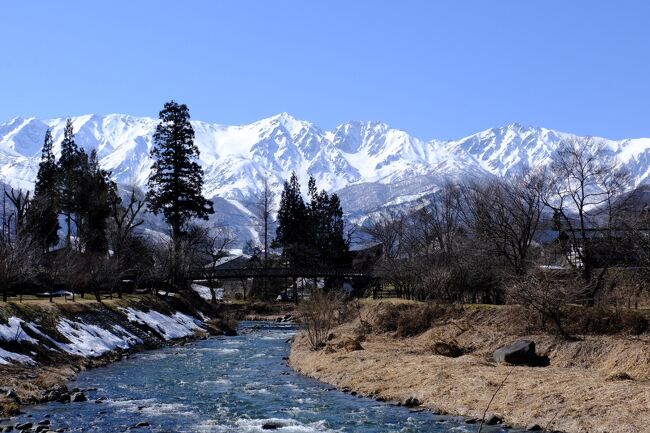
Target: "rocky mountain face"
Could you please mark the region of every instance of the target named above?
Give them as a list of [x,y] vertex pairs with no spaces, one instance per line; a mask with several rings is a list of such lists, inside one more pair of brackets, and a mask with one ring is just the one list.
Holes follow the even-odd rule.
[[[380,122],[348,122],[331,131],[324,131],[312,123],[281,114],[246,125],[231,126],[192,121],[205,175],[205,194],[215,198],[216,215],[212,223],[230,225],[237,230],[241,239],[256,238],[251,210],[266,175],[278,192],[292,171],[296,171],[305,186],[310,173],[321,188],[338,192],[349,218],[359,220],[369,214],[391,206],[402,206],[436,190],[445,181],[481,176],[511,176],[526,168],[547,164],[562,138],[571,135],[549,129],[513,124],[480,132],[458,140],[447,141],[435,140],[425,141]],[[157,119],[116,114],[103,116],[89,115],[73,118],[77,144],[87,150],[97,149],[101,164],[119,184],[145,187],[151,164],[149,155]],[[0,125],[0,181],[17,188],[31,189],[37,172],[43,138],[47,129],[51,129],[55,142],[54,151],[58,154],[66,119],[15,118]],[[630,171],[633,187],[650,182],[650,138],[619,140],[596,139],[605,143],[605,150]]]

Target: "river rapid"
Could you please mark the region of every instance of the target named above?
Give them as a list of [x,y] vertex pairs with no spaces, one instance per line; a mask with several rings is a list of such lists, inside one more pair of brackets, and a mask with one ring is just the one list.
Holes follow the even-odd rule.
[[[87,389],[88,401],[68,404],[54,403],[26,408],[26,413],[11,420],[11,424],[49,420],[51,430],[63,429],[74,432],[121,432],[125,431],[160,432],[255,432],[274,430],[284,433],[311,432],[432,432],[477,432],[478,426],[465,423],[463,419],[436,415],[427,411],[415,411],[366,398],[358,398],[293,372],[287,365],[290,339],[296,330],[293,325],[262,322],[241,322],[238,337],[215,338],[149,352],[138,353],[123,361],[81,373],[68,387]],[[506,431],[496,427],[485,426],[483,432]]]

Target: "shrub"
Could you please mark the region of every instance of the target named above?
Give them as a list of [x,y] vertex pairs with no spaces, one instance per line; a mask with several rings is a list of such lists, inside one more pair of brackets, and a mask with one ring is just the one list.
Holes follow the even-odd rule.
[[431,349],[433,354],[442,356],[455,358],[462,356],[472,351],[461,346],[455,341],[437,341],[432,344]]
[[425,308],[409,308],[402,311],[397,320],[396,336],[400,337],[412,337],[423,333],[430,329],[435,318],[435,310],[428,305]]
[[429,303],[431,304],[390,304],[382,305],[378,310],[372,322],[373,329],[379,332],[395,332],[396,336],[401,337],[411,337],[421,334],[431,328],[436,320],[458,317],[463,308],[455,306],[445,306]]
[[327,292],[317,291],[311,294],[311,298],[300,303],[298,307],[298,322],[305,330],[312,349],[316,350],[325,346],[330,330],[337,324],[338,316],[343,303],[339,294],[334,292]]
[[621,333],[635,335],[639,335],[645,332],[648,328],[648,320],[644,315],[636,311],[610,308],[603,306],[597,306],[593,307],[573,307],[568,313],[568,327],[575,333],[602,335],[605,334],[614,334]]

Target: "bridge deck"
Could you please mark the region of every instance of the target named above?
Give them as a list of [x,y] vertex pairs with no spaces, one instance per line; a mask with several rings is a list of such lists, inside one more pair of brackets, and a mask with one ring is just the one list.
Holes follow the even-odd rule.
[[240,269],[220,269],[196,271],[192,273],[191,278],[193,280],[205,279],[211,277],[217,279],[256,278],[373,278],[372,273],[349,269],[336,269],[332,268],[328,269],[308,268],[242,268]]

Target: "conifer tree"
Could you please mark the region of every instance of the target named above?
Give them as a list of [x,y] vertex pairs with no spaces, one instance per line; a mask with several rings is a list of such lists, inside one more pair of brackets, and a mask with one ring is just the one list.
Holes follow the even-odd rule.
[[214,213],[212,202],[202,195],[203,180],[203,170],[197,162],[199,155],[198,147],[194,143],[194,131],[190,123],[190,117],[188,107],[184,104],[179,104],[174,101],[165,103],[163,110],[159,114],[160,122],[157,126],[154,135],[154,146],[150,154],[154,160],[148,182],[149,191],[148,200],[150,209],[156,214],[162,211],[166,221],[171,225],[173,241],[177,242],[182,235],[185,224],[192,218],[208,219],[209,214]]
[[345,237],[343,213],[338,195],[334,194],[330,197],[325,190],[318,192],[314,178],[310,177],[308,185],[309,204],[305,204],[300,191],[300,187],[296,174],[292,173],[290,180],[285,183],[281,198],[276,236],[276,245],[282,247],[285,256],[293,266],[302,266],[307,265],[323,267],[332,266],[341,266],[344,262],[349,247],[349,243]]
[[343,213],[339,198],[335,193],[330,197],[325,190],[317,191],[315,179],[310,177],[308,188],[309,195],[311,199],[308,210],[308,217],[310,234],[307,241],[310,242],[313,258],[320,266],[341,266],[349,249],[349,244],[345,237]]
[[45,251],[57,244],[59,240],[58,231],[60,227],[58,219],[58,192],[57,188],[58,178],[58,171],[55,158],[52,150],[53,142],[51,131],[48,129],[45,136],[39,168],[35,184],[34,197],[29,208],[27,219],[27,223],[32,237],[41,247]]
[[345,222],[343,216],[343,211],[338,194],[332,194],[329,200],[328,207],[328,228],[327,251],[326,262],[333,266],[339,266],[343,264],[349,250],[349,240],[345,234]]
[[83,167],[87,162],[87,156],[84,151],[79,149],[75,142],[72,120],[68,118],[64,131],[64,137],[61,144],[61,155],[58,166],[59,170],[59,189],[60,211],[65,216],[66,226],[66,247],[71,248],[72,223],[79,209],[80,189],[81,184],[80,179]]
[[301,264],[305,261],[305,251],[304,247],[308,236],[309,231],[307,219],[307,209],[300,191],[300,185],[296,174],[293,171],[289,181],[285,181],[283,190],[281,195],[280,206],[278,212],[275,245],[282,247],[285,258],[294,266]]
[[83,184],[84,193],[79,195],[76,206],[79,213],[77,224],[81,243],[84,247],[85,251],[90,252],[104,253],[108,251],[107,230],[108,219],[111,211],[111,203],[116,192],[116,185],[110,179],[110,173],[99,166],[96,150],[92,150],[86,165],[80,168],[80,178]]

